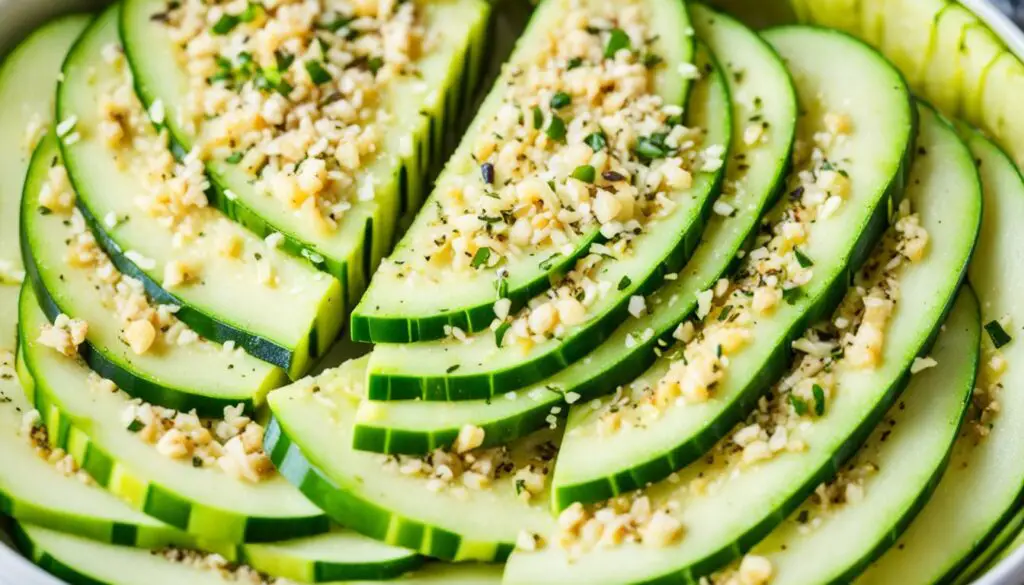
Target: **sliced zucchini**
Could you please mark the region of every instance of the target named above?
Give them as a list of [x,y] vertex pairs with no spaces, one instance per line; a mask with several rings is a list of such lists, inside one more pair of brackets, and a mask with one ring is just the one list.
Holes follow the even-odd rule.
[[768,558],[773,567],[772,585],[851,583],[875,557],[882,553],[895,541],[928,499],[941,476],[970,400],[977,371],[981,328],[978,304],[975,294],[966,287],[961,292],[930,353],[939,364],[912,376],[898,403],[891,408],[853,459],[842,468],[862,497],[835,505],[824,504],[816,497],[806,503],[749,553]]
[[[826,403],[815,398],[815,411],[811,418],[784,425],[792,438],[803,442],[805,449],[741,465],[742,453],[732,449],[732,437],[722,442],[714,452],[646,490],[653,509],[664,509],[669,501],[678,503],[669,512],[682,523],[685,533],[677,542],[661,547],[628,542],[614,548],[598,547],[569,556],[566,551],[553,545],[532,553],[517,550],[509,559],[505,576],[506,584],[545,582],[614,583],[643,583],[697,578],[720,568],[762,538],[791,513],[861,445],[899,395],[918,356],[927,352],[961,283],[979,229],[981,208],[980,187],[970,154],[947,124],[927,108],[922,106],[920,144],[929,154],[918,157],[911,172],[907,197],[929,236],[927,254],[917,262],[905,264],[891,275],[899,281],[899,300],[886,326],[883,346],[873,368],[862,368],[839,356],[831,363],[835,391]],[[789,389],[781,386],[774,388],[769,402],[792,414],[799,412],[796,402],[784,401]],[[789,28],[767,32],[769,40],[782,47],[785,38],[801,29]],[[883,246],[881,258],[872,254],[872,261],[887,263],[893,250]],[[828,52],[818,44],[818,54],[825,59]],[[569,454],[562,450],[560,462]]]
[[1017,110],[1019,103],[1015,97],[1024,91],[1024,65],[1012,52],[1005,52],[993,65],[982,91],[982,106],[981,119],[972,121],[995,136],[1019,166],[1024,166],[1024,116],[1019,116]]
[[[963,432],[955,444],[950,463],[933,496],[899,541],[865,573],[864,583],[906,585],[942,582],[951,579],[988,545],[1017,512],[1021,495],[1024,491],[1024,429],[1017,423],[1024,414],[1024,394],[1018,365],[1024,358],[1024,345],[1020,341],[1024,312],[1013,291],[1024,279],[1024,272],[1018,260],[1024,252],[1024,246],[1014,234],[1020,218],[1024,217],[1024,180],[1009,157],[977,132],[961,127],[963,136],[977,161],[983,184],[984,212],[979,241],[967,276],[980,301],[983,326],[1006,319],[1013,325],[1007,333],[1013,340],[997,351],[1009,366],[1000,381],[1002,388],[998,391],[999,413],[988,424],[987,436],[980,440],[975,432]],[[990,334],[982,335],[982,363],[981,380],[996,378],[992,360],[996,353]],[[977,419],[964,426],[969,431]]]
[[19,219],[18,206],[28,165],[36,142],[52,121],[55,80],[68,49],[92,17],[83,13],[59,18],[37,29],[4,58],[0,73],[0,100],[5,106],[0,112],[0,128],[7,134],[0,144],[0,284],[19,284],[24,275],[19,249]]
[[[147,550],[117,546],[91,541],[29,524],[16,524],[15,529],[16,540],[28,557],[54,575],[74,585],[137,585],[141,576],[145,576],[145,582],[154,585],[179,585],[186,583],[197,585],[222,585],[238,583],[237,577],[212,570],[171,561],[165,557]],[[474,585],[498,585],[501,581],[501,567],[484,565],[447,565],[433,562],[419,571],[383,583],[397,583],[411,585],[429,584]],[[329,585],[368,585],[382,582],[372,581],[336,581]]]
[[[101,246],[123,274],[140,279],[155,302],[180,306],[177,316],[203,337],[222,343],[231,341],[255,357],[282,367],[291,377],[302,375],[336,338],[343,323],[345,305],[339,281],[317,271],[306,262],[292,258],[239,227],[214,209],[189,207],[181,230],[168,228],[166,215],[156,216],[144,211],[135,198],[148,196],[147,180],[163,185],[162,178],[146,179],[148,157],[167,156],[160,146],[151,154],[134,148],[140,140],[155,144],[155,131],[140,123],[131,145],[108,146],[102,126],[106,120],[101,108],[109,96],[130,87],[130,75],[122,57],[116,53],[118,5],[112,6],[90,25],[66,59],[57,97],[58,126],[62,156],[77,194],[78,206]],[[166,272],[174,273],[175,261],[198,275],[178,286],[163,288]],[[145,116],[140,103],[131,106],[133,115]],[[219,241],[230,254],[220,253]],[[229,257],[237,250],[239,258]]]
[[95,391],[89,377],[93,375],[83,361],[67,357],[37,342],[39,328],[47,321],[31,288],[25,286],[19,304],[19,335],[26,373],[32,378],[24,384],[33,386],[35,404],[48,431],[51,446],[63,449],[100,484],[141,511],[200,538],[231,543],[273,541],[321,533],[329,529],[326,517],[282,478],[274,477],[255,484],[236,479],[219,469],[194,467],[190,461],[175,460],[162,456],[133,433],[121,418],[130,400],[124,393]]
[[[463,426],[472,424],[485,430],[484,446],[500,445],[544,426],[552,408],[568,409],[565,395],[577,394],[575,401],[587,401],[635,378],[654,362],[660,346],[696,307],[696,293],[710,287],[734,262],[738,253],[746,247],[762,213],[772,204],[783,189],[782,182],[792,144],[797,114],[796,100],[789,76],[775,52],[757,35],[732,18],[695,3],[689,7],[698,38],[706,43],[724,66],[732,105],[733,126],[732,151],[727,164],[724,184],[732,187],[721,198],[737,210],[730,216],[713,214],[689,263],[674,279],[668,279],[647,299],[648,313],[637,319],[626,319],[599,348],[551,377],[494,401],[425,402],[417,401],[363,402],[358,409],[353,441],[357,449],[389,453],[424,453],[452,443]],[[747,145],[743,137],[753,117],[770,126],[764,143]]]
[[[470,333],[485,330],[496,319],[493,305],[500,291],[511,303],[511,312],[517,311],[532,297],[548,289],[553,278],[568,271],[599,236],[598,226],[592,222],[581,225],[580,233],[572,233],[564,246],[548,242],[524,246],[521,255],[507,259],[501,266],[504,273],[499,292],[498,276],[490,269],[451,270],[451,266],[431,270],[430,278],[406,278],[403,267],[422,261],[423,246],[433,239],[432,226],[442,223],[442,206],[450,199],[449,190],[471,185],[485,190],[489,182],[484,179],[480,162],[475,157],[475,146],[504,107],[506,87],[522,66],[533,64],[550,42],[549,37],[563,21],[569,6],[564,0],[543,2],[535,11],[511,58],[437,182],[432,194],[389,259],[374,276],[365,295],[352,314],[351,331],[354,340],[380,343],[401,343],[442,339],[447,336],[446,327],[456,327]],[[651,28],[651,53],[662,60],[656,75],[656,92],[669,104],[684,104],[689,84],[688,76],[682,74],[680,67],[693,61],[693,38],[679,33],[690,28],[685,4],[677,0],[643,0]],[[554,136],[552,126],[556,119],[564,130],[564,121],[551,112],[545,113],[539,108],[523,113],[525,122]]]
[[[509,389],[521,388],[552,375],[581,359],[608,338],[618,325],[632,317],[629,308],[632,297],[648,294],[664,281],[665,274],[678,272],[693,253],[720,188],[724,169],[723,165],[712,172],[695,173],[692,188],[668,193],[675,206],[632,240],[628,254],[623,257],[602,259],[593,269],[594,279],[615,284],[588,308],[585,321],[568,329],[565,334],[531,346],[527,350],[517,344],[498,345],[495,332],[488,331],[464,340],[453,338],[409,344],[378,344],[371,356],[368,368],[368,397],[374,400],[401,400],[421,398],[430,401],[480,400],[500,395]],[[728,148],[731,138],[731,112],[728,89],[721,71],[710,54],[700,45],[695,64],[705,74],[694,86],[687,108],[687,127],[704,129],[704,144]]]
[[[467,106],[479,79],[490,5],[482,0],[447,0],[443,2],[417,2],[426,36],[435,42],[415,63],[420,74],[395,77],[384,89],[381,109],[390,116],[382,125],[381,155],[356,178],[356,185],[374,184],[372,200],[355,196],[356,186],[349,188],[352,204],[335,229],[319,227],[310,214],[297,213],[275,197],[254,188],[253,176],[232,158],[233,152],[212,153],[206,166],[219,191],[211,202],[227,215],[261,236],[282,233],[282,249],[304,258],[341,281],[347,302],[355,304],[381,258],[391,249],[400,215],[417,210],[427,184],[444,153],[443,138],[455,130],[463,108]],[[184,151],[204,142],[210,124],[189,125],[189,76],[185,68],[187,57],[169,33],[167,19],[152,17],[175,10],[164,0],[133,0],[123,3],[120,26],[122,40],[135,77],[136,87],[147,107],[159,101],[166,110],[168,128]],[[334,32],[320,31],[322,35],[345,33],[348,29]]]
[[[803,116],[797,123],[798,136],[807,143],[823,127],[820,121],[829,113],[845,113],[852,121],[853,132],[826,153],[828,161],[839,161],[849,179],[850,192],[836,214],[807,224],[801,266],[812,263],[813,278],[770,312],[756,317],[748,328],[750,341],[728,357],[729,367],[709,400],[682,405],[666,404],[658,419],[630,425],[632,415],[644,416],[641,410],[629,409],[621,431],[601,433],[604,408],[622,396],[607,397],[597,409],[588,404],[574,406],[569,415],[566,439],[553,482],[555,507],[561,508],[577,501],[592,503],[664,478],[674,471],[698,458],[749,411],[771,382],[783,373],[791,351],[790,343],[802,335],[805,328],[839,304],[851,273],[858,269],[883,231],[894,202],[902,196],[905,160],[912,144],[914,115],[905,84],[898,72],[873,50],[839,31],[785,26],[763,33],[781,54],[793,77]],[[624,393],[640,396],[660,380],[679,357],[669,350]],[[787,211],[802,203],[803,186],[796,172],[790,185],[796,196],[782,200],[770,214],[763,233],[769,233],[774,224],[786,222]],[[754,258],[743,263],[739,269],[755,273],[760,259]],[[836,79],[836,60],[846,63],[841,79]],[[710,323],[728,318],[728,308],[717,314]]]
[[[919,90],[928,79],[925,75],[927,58],[936,42],[936,19],[948,3],[944,0],[899,0],[887,2],[883,0],[867,0],[883,12],[885,28],[879,45],[883,53],[904,73],[910,86]],[[930,22],[931,26],[919,26],[923,22]]]
[[85,264],[68,262],[83,228],[72,209],[51,209],[40,202],[40,193],[51,188],[48,176],[52,168],[61,164],[56,137],[49,133],[38,146],[29,169],[22,205],[22,241],[27,270],[47,317],[52,321],[62,314],[85,320],[89,325],[86,342],[79,348],[87,364],[100,375],[113,381],[129,394],[159,405],[183,411],[196,410],[202,416],[222,417],[225,407],[243,403],[250,412],[254,404],[260,403],[269,389],[280,385],[286,376],[279,368],[238,351],[226,351],[222,346],[201,340],[185,344],[161,340],[139,354],[125,341],[128,322],[121,318],[122,305],[131,302],[129,288],[119,298],[115,288],[119,283],[123,290],[130,285],[115,276],[100,275],[99,266],[110,264],[104,260]]
[[960,571],[952,582],[953,585],[970,585],[1014,551],[1021,542],[1022,529],[1024,529],[1024,514],[1018,513],[1000,530],[986,547],[976,555],[964,569]]
[[[366,358],[360,358],[318,376],[272,392],[267,399],[274,414],[265,436],[265,448],[280,473],[337,521],[368,536],[396,546],[412,549],[438,559],[491,561],[504,559],[511,551],[521,530],[539,531],[551,521],[543,494],[526,501],[516,495],[522,490],[508,469],[486,489],[469,489],[454,485],[437,491],[428,488],[428,478],[400,473],[394,457],[357,451],[351,447],[354,414],[363,393]],[[550,443],[553,451],[558,434],[542,431],[509,446],[513,468],[533,459],[537,447]]]

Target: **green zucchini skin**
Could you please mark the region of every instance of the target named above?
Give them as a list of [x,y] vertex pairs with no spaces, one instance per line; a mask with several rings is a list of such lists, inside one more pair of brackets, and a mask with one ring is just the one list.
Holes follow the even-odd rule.
[[[662,283],[666,274],[679,272],[695,251],[712,212],[712,207],[721,189],[725,169],[724,165],[714,173],[700,173],[686,197],[699,202],[697,207],[658,225],[660,230],[673,230],[676,239],[656,252],[662,255],[637,283],[614,293],[621,297],[610,307],[543,353],[518,360],[501,369],[485,370],[466,375],[445,371],[445,364],[427,366],[416,355],[398,363],[381,365],[371,356],[368,378],[368,397],[372,400],[394,400],[457,401],[487,399],[499,396],[511,388],[521,388],[553,375],[585,357],[592,350],[610,337],[618,325],[629,318],[628,303],[632,295],[649,295]],[[720,137],[728,154],[732,135],[732,116],[728,86],[719,64],[705,46],[698,46],[696,64],[703,69],[715,72],[707,75],[706,92],[693,92],[687,109],[689,126],[698,126],[698,118],[709,131],[709,136]],[[403,373],[401,364],[415,364],[416,369],[430,369],[429,373]],[[475,340],[484,343],[494,343],[489,335]],[[693,100],[698,98],[702,102],[698,108]],[[545,289],[551,285],[545,279]],[[457,344],[452,350],[458,352]]]
[[[755,407],[763,392],[785,373],[792,355],[791,343],[801,336],[806,328],[831,314],[841,301],[854,275],[869,258],[875,244],[885,232],[890,218],[902,199],[912,160],[918,113],[904,84],[900,93],[906,96],[906,112],[910,125],[900,161],[888,182],[882,189],[871,206],[859,235],[838,265],[842,268],[827,277],[825,285],[813,300],[802,295],[794,304],[803,304],[802,314],[791,322],[780,339],[754,372],[743,375],[749,376],[742,389],[713,417],[679,443],[659,448],[657,453],[623,468],[612,471],[605,475],[580,480],[560,481],[556,474],[552,495],[553,507],[560,510],[575,502],[591,502],[602,501],[666,478],[672,473],[697,460]],[[806,31],[815,31],[819,34],[836,37],[862,50],[884,59],[862,42],[841,32],[797,26],[784,26],[771,29],[765,35],[771,45],[773,35],[802,34]],[[886,65],[903,84],[902,78],[896,70]]]
[[266,430],[264,442],[266,451],[281,474],[308,498],[333,518],[344,519],[346,525],[361,533],[389,544],[412,549],[432,558],[453,561],[469,558],[486,562],[501,562],[510,555],[514,547],[513,543],[504,543],[483,547],[489,549],[487,554],[481,554],[481,543],[468,542],[458,534],[408,518],[402,517],[348,491],[343,489],[312,463],[292,441],[276,417],[272,417]]
[[[214,186],[208,194],[210,203],[234,221],[242,225],[262,238],[274,233],[282,234],[281,249],[308,262],[316,268],[337,278],[341,283],[346,306],[342,311],[346,313],[357,303],[381,259],[390,249],[397,234],[397,227],[420,206],[423,187],[430,183],[440,169],[444,155],[451,147],[451,139],[461,128],[460,105],[472,99],[482,74],[481,66],[490,6],[485,4],[482,15],[457,62],[469,66],[452,66],[444,92],[433,109],[422,108],[424,119],[410,154],[402,158],[385,189],[396,201],[395,214],[380,214],[376,217],[368,217],[363,227],[362,243],[346,258],[336,257],[319,248],[304,241],[302,235],[276,225],[274,221],[258,213],[241,198],[228,198],[223,192],[229,188],[222,174],[217,172],[215,165],[208,165],[207,170]],[[149,40],[132,23],[147,19],[145,11],[153,12],[164,7],[162,0],[128,0],[122,4],[118,25],[126,56],[134,74],[136,93],[147,108],[159,98],[152,84],[152,74],[146,66],[143,48]],[[180,154],[189,151],[192,141],[182,128],[169,119],[166,125]]]
[[[519,409],[503,414],[491,414],[491,404],[479,403],[477,415],[447,416],[448,405],[417,403],[415,407],[422,410],[423,420],[444,419],[431,427],[407,427],[396,421],[356,418],[353,438],[355,449],[393,454],[423,454],[452,443],[463,425],[472,424],[485,430],[484,446],[489,447],[506,443],[545,426],[552,407],[570,409],[563,396],[570,391],[579,394],[581,403],[610,392],[620,385],[627,384],[648,369],[656,360],[655,348],[672,342],[674,328],[692,313],[696,306],[696,293],[709,288],[721,277],[735,268],[737,254],[751,246],[760,217],[775,204],[784,189],[784,177],[788,174],[789,156],[794,138],[797,110],[795,92],[788,74],[774,50],[752,31],[730,17],[698,4],[689,5],[698,40],[706,42],[722,62],[739,67],[736,45],[754,45],[761,52],[756,59],[747,59],[748,64],[764,70],[777,70],[778,84],[787,88],[777,96],[781,113],[772,124],[773,132],[783,137],[762,164],[771,166],[759,183],[745,183],[745,190],[750,195],[737,205],[740,215],[730,218],[712,216],[696,254],[677,280],[665,281],[654,295],[652,315],[625,322],[585,359],[578,359],[552,377],[516,391]],[[748,181],[749,171],[741,172],[734,156],[730,157],[724,180]],[[742,126],[734,123],[732,144],[743,150]],[[735,121],[747,116],[746,108],[734,101],[732,116]],[[412,409],[410,405],[382,402],[373,406],[385,412],[391,407]],[[632,335],[638,342],[633,349],[623,343],[626,335]],[[644,342],[641,334],[649,326],[655,333]],[[725,78],[731,87],[737,84],[736,77],[727,74]],[[533,390],[543,395],[539,398],[527,397]],[[544,388],[556,388],[559,392],[548,392]],[[675,304],[667,301],[678,296]]]
[[[371,343],[410,343],[442,339],[446,337],[445,327],[457,327],[469,333],[479,332],[487,329],[495,318],[493,307],[494,298],[489,297],[454,309],[441,307],[434,313],[420,313],[409,315],[392,315],[381,312],[374,298],[374,289],[371,283],[368,293],[352,313],[350,320],[350,333],[355,341]],[[519,311],[532,298],[551,288],[552,283],[571,270],[577,259],[586,254],[591,243],[602,240],[596,228],[584,236],[571,254],[563,254],[550,262],[548,269],[508,288],[505,295],[511,302],[511,312]],[[542,17],[552,17],[545,12],[555,2],[547,2],[534,9],[523,33],[517,42],[515,54],[537,29],[542,28]],[[680,35],[672,40],[684,47],[688,63],[696,49],[695,40],[689,35]],[[677,7],[670,2],[661,2],[673,8],[679,18],[678,31],[688,28],[688,16],[683,2],[679,1]],[[513,5],[503,7],[506,13],[512,12],[511,20],[516,20],[519,11],[526,9]],[[692,84],[686,82],[682,88],[680,103],[685,103]],[[484,99],[482,111],[494,103],[496,90]],[[478,119],[470,126],[470,132],[475,129]],[[456,161],[458,156],[449,160]]]

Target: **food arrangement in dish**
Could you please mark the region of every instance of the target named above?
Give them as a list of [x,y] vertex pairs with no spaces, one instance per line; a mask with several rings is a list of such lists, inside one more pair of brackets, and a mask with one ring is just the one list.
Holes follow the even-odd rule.
[[[1013,110],[1024,66],[969,10],[947,0],[795,0],[786,6],[801,23],[751,29],[761,3],[666,0],[542,0],[538,5],[470,0],[122,0],[97,14],[64,16],[31,33],[0,68],[2,164],[0,199],[0,504],[26,557],[70,583],[341,583],[346,582],[558,584],[698,583],[705,585],[970,582],[1019,542],[1024,472],[1023,396],[1017,376],[1024,309],[1016,300],[1024,250],[1014,228],[1024,217],[1024,126]],[[517,37],[507,56],[501,39]]]

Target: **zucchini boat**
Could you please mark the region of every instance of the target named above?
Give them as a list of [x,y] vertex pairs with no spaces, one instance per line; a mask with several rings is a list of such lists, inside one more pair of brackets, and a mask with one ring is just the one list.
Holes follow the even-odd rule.
[[85,341],[78,349],[91,369],[129,394],[155,404],[185,412],[195,409],[200,416],[223,416],[224,407],[245,404],[247,412],[263,400],[268,389],[281,385],[286,376],[279,368],[245,354],[199,339],[168,311],[149,303],[140,281],[123,277],[96,243],[81,214],[70,203],[63,206],[53,202],[74,198],[59,156],[57,141],[52,133],[42,139],[30,164],[22,204],[22,249],[27,270],[42,307],[51,322],[64,315],[85,321],[88,325]]
[[[635,173],[626,167],[632,153],[623,151],[621,165],[601,169],[618,146],[628,146],[630,136],[609,140],[598,120],[605,112],[582,103],[596,98],[601,103],[610,92],[616,96],[608,112],[636,107],[651,90],[667,104],[683,106],[693,73],[693,38],[678,33],[690,29],[685,3],[675,0],[635,0],[629,3],[628,21],[601,17],[587,30],[575,26],[580,20],[608,14],[597,9],[617,6],[600,0],[587,1],[576,7],[563,0],[544,1],[534,12],[509,61],[441,175],[425,205],[389,259],[383,263],[351,317],[351,334],[356,341],[399,343],[444,339],[457,330],[464,333],[484,331],[496,320],[495,301],[506,298],[511,315],[573,268],[594,242],[620,234],[621,226],[599,227],[621,216],[623,222],[643,205],[624,210],[603,197],[600,211],[588,204],[588,182],[621,192],[603,177],[605,169],[627,178]],[[674,148],[663,144],[662,123],[646,129],[648,155],[658,159]],[[618,67],[617,79],[586,90],[595,75],[606,75],[610,67]],[[584,138],[589,137],[592,150],[583,150]],[[573,42],[555,43],[570,34]],[[649,76],[642,66],[654,68]]]
[[[430,401],[364,401],[358,410],[353,440],[357,449],[388,453],[423,454],[454,442],[462,426],[475,425],[485,431],[484,447],[503,444],[549,424],[552,408],[567,412],[571,402],[586,402],[639,375],[652,364],[680,322],[695,310],[697,293],[711,287],[733,265],[738,254],[749,247],[758,220],[783,189],[782,182],[792,146],[797,114],[796,100],[790,79],[780,59],[767,43],[736,20],[698,4],[688,6],[697,36],[719,58],[729,90],[733,121],[731,147],[724,178],[725,192],[718,198],[735,210],[727,215],[713,214],[689,263],[676,275],[667,275],[660,288],[645,300],[649,312],[637,319],[627,319],[596,350],[547,379],[494,400],[448,402]],[[749,145],[743,135],[759,123],[771,129]]]
[[[744,259],[732,280],[701,294],[705,304],[673,350],[669,350],[639,378],[596,405],[576,405],[570,411],[562,454],[554,476],[554,503],[560,508],[576,501],[592,503],[661,479],[699,457],[752,408],[769,384],[784,372],[793,343],[808,326],[837,306],[853,272],[863,263],[902,194],[915,117],[905,84],[897,71],[872,49],[841,32],[800,27],[782,27],[765,33],[765,37],[781,54],[793,77],[803,115],[796,125],[802,153],[788,182],[789,193],[764,221],[756,248]],[[841,80],[836,78],[835,60],[845,63]],[[620,420],[604,415],[615,409]]]
[[[1013,291],[1024,279],[1019,261],[1024,249],[1013,231],[1024,214],[1024,180],[1009,156],[974,130],[960,129],[977,163],[983,184],[984,212],[979,241],[968,272],[969,281],[980,299],[982,319],[986,332],[982,337],[982,363],[978,384],[978,399],[955,446],[949,466],[931,499],[896,545],[865,572],[864,582],[907,585],[949,581],[994,539],[1000,530],[1016,515],[1024,484],[1024,429],[1015,423],[1024,412],[1024,397],[1017,365],[1024,357],[1024,344],[1017,340],[1024,315]],[[998,411],[986,408],[997,400]]]
[[146,514],[203,539],[233,543],[275,541],[325,532],[328,528],[326,516],[281,478],[275,476],[253,484],[191,459],[174,459],[163,455],[136,434],[144,427],[133,414],[135,403],[121,391],[112,391],[78,359],[66,356],[38,342],[40,328],[49,324],[31,288],[26,285],[20,298],[18,323],[24,367],[21,371],[31,377],[24,385],[32,388],[35,404],[54,448],[62,448],[98,483]]
[[[446,151],[445,138],[456,130],[464,109],[469,106],[481,73],[490,4],[481,0],[418,1],[378,13],[376,3],[362,4],[354,15],[324,10],[307,32],[290,29],[287,38],[270,40],[273,49],[261,44],[300,10],[249,9],[239,14],[211,9],[201,3],[171,3],[164,0],[131,0],[122,4],[120,31],[139,95],[149,108],[158,103],[164,109],[167,127],[185,152],[197,148],[218,191],[210,203],[262,237],[281,233],[280,247],[340,279],[347,303],[355,304],[380,260],[392,248],[400,216],[419,208],[424,190]],[[297,135],[301,109],[312,103],[323,121],[346,126],[337,133],[322,131],[308,143],[326,139],[327,149],[310,147],[312,159],[325,161],[329,175],[336,174],[324,190],[313,194],[317,205],[288,198],[284,179],[274,181],[271,171],[283,170],[290,164],[301,176],[302,162],[283,149],[263,167],[256,146],[241,131],[228,142],[222,134],[238,106],[232,100],[197,102],[196,96],[220,94],[225,88],[249,99],[259,95],[261,103],[284,106],[284,121],[279,124],[277,113],[264,109],[261,118],[279,143]],[[377,135],[353,159],[344,145],[356,145],[370,129]],[[312,90],[302,82],[310,69],[318,75]],[[330,47],[330,59],[314,50],[318,42]],[[336,52],[351,53],[353,58],[343,64]],[[354,108],[363,119],[351,120],[348,111]],[[203,19],[207,26],[193,28],[194,18]]]
[[[927,352],[960,285],[978,233],[981,210],[980,184],[969,152],[950,127],[928,108],[921,106],[919,144],[928,154],[918,156],[909,175],[907,201],[901,205],[899,219],[872,255],[834,316],[814,326],[797,344],[807,351],[743,424],[704,458],[642,492],[648,501],[648,511],[661,510],[664,517],[657,530],[643,531],[643,541],[588,549],[587,534],[560,516],[560,526],[569,528],[555,536],[570,546],[569,550],[550,545],[535,552],[517,551],[509,559],[505,576],[506,584],[545,582],[644,583],[664,579],[694,579],[718,569],[770,532],[856,451],[898,397],[917,359]],[[781,45],[780,37],[797,33],[795,28],[767,32],[769,40]],[[675,518],[678,532],[665,532],[666,518]],[[577,505],[564,512],[570,518],[585,508]],[[628,496],[612,502],[637,500]],[[817,42],[822,59],[827,54]]]
[[[17,543],[27,556],[50,573],[74,585],[137,585],[139,577],[144,575],[146,582],[155,585],[179,585],[186,582],[195,585],[225,585],[238,583],[241,578],[248,577],[253,567],[243,566],[234,570],[221,571],[169,559],[168,555],[154,554],[150,551],[95,542],[29,524],[15,524],[15,535]],[[408,585],[446,584],[455,585],[499,585],[501,581],[501,567],[482,565],[447,565],[435,563],[425,566],[420,570],[397,579],[385,581],[338,581],[326,585],[370,585],[378,583],[392,583]]]
[[512,550],[522,529],[538,532],[551,521],[546,504],[546,472],[557,449],[558,433],[542,431],[503,448],[475,450],[471,441],[462,448],[421,458],[407,458],[356,451],[351,447],[354,413],[364,394],[366,357],[347,362],[338,368],[272,392],[267,399],[273,413],[265,438],[265,448],[280,473],[338,522],[367,536],[439,559],[493,561],[504,559]]
[[0,284],[19,284],[24,276],[18,244],[19,222],[18,204],[30,158],[38,140],[52,121],[54,80],[70,46],[89,22],[90,16],[82,14],[67,16],[54,20],[35,31],[6,56],[0,69],[0,100],[5,106],[0,112],[0,127],[11,132],[0,144]]
[[82,35],[65,62],[57,97],[57,130],[64,162],[77,195],[76,203],[97,240],[121,273],[141,281],[155,302],[180,306],[176,316],[204,338],[223,343],[231,341],[255,357],[282,367],[292,378],[303,374],[337,337],[344,319],[344,301],[339,282],[244,230],[205,203],[206,180],[197,161],[175,164],[167,145],[166,132],[153,129],[149,121],[160,114],[145,111],[132,92],[130,72],[118,48],[117,11],[117,4],[101,14]]
[[[928,499],[942,474],[968,405],[975,380],[981,331],[978,303],[972,291],[966,287],[961,292],[929,355],[938,365],[912,376],[906,389],[852,460],[817,493],[748,553],[768,560],[772,568],[772,585],[786,585],[832,583],[852,583],[871,561],[891,546]],[[712,582],[722,583],[737,572],[734,566]]]
[[[633,306],[662,283],[666,274],[676,274],[693,253],[721,185],[724,166],[720,161],[710,172],[696,172],[688,189],[656,193],[666,206],[640,228],[624,251],[588,254],[580,259],[569,275],[552,285],[552,290],[531,300],[531,306],[517,315],[510,315],[494,331],[468,337],[404,344],[377,344],[368,365],[368,397],[377,401],[421,399],[429,401],[454,401],[492,398],[508,388],[521,388],[558,372],[582,358],[608,338],[618,324],[645,313]],[[704,77],[694,85],[686,110],[687,127],[701,129],[702,142],[708,148],[721,147],[727,153],[731,135],[731,112],[728,88],[719,67],[705,47],[699,45],[696,64]],[[566,301],[584,312],[580,322],[571,326],[559,323],[566,331],[537,342],[527,333],[525,338],[510,340],[519,325],[533,329],[536,317],[546,309],[556,311],[560,320]],[[580,302],[592,293],[596,298],[586,306]],[[588,285],[596,288],[587,294]]]

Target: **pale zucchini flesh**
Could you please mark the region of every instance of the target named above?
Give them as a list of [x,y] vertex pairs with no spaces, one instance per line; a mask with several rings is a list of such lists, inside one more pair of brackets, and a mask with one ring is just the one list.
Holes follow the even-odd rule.
[[[571,392],[579,395],[578,401],[586,402],[636,378],[657,358],[656,351],[696,306],[696,293],[707,289],[733,265],[738,254],[748,246],[759,219],[781,193],[795,129],[798,106],[789,76],[776,53],[757,35],[732,18],[695,3],[688,8],[699,40],[707,44],[723,67],[732,102],[733,134],[724,180],[736,191],[727,199],[737,212],[731,216],[713,215],[693,256],[674,281],[666,279],[647,301],[650,311],[639,319],[626,319],[599,347],[551,377],[492,400],[447,402],[433,401],[363,401],[357,414],[353,443],[357,449],[388,453],[424,453],[452,443],[463,426],[471,424],[485,430],[485,447],[511,441],[548,424],[545,420],[554,406],[568,411],[565,396]],[[763,144],[747,145],[743,139],[747,120],[760,115],[772,130]],[[645,331],[654,331],[645,342]],[[636,342],[631,348],[628,337]]]
[[[809,225],[806,250],[814,259],[814,276],[795,299],[781,304],[772,314],[755,321],[750,330],[752,342],[730,358],[729,373],[717,387],[711,401],[668,408],[659,419],[644,426],[634,426],[606,436],[597,431],[601,412],[587,404],[575,406],[570,412],[561,461],[554,474],[554,506],[560,509],[575,501],[590,502],[602,500],[664,478],[677,469],[697,459],[750,410],[769,384],[782,374],[791,352],[790,343],[802,334],[805,327],[832,311],[841,299],[850,275],[867,258],[904,188],[906,158],[912,145],[915,116],[906,86],[898,72],[873,50],[843,33],[810,28],[784,27],[765,32],[766,39],[779,51],[793,78],[803,116],[798,122],[798,137],[808,140],[826,112],[842,111],[852,118],[855,131],[829,157],[844,161],[852,189],[839,213]],[[670,366],[669,352],[640,377],[645,383],[655,383]],[[842,76],[836,76],[835,60],[845,62]],[[788,202],[782,200],[768,218],[784,209]],[[877,137],[887,137],[880,146]]]

